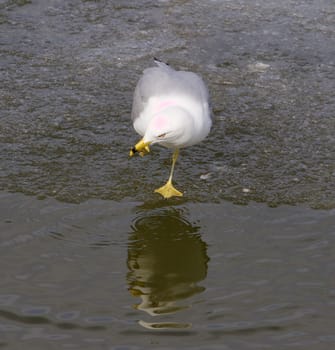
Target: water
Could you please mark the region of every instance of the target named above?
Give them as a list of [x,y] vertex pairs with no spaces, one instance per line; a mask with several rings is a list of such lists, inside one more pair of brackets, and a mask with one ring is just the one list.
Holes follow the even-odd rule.
[[49,345],[58,348],[93,348],[124,349],[165,348],[233,349],[272,348],[331,349],[335,339],[333,319],[334,311],[335,285],[331,276],[334,269],[334,210],[322,211],[284,206],[275,209],[259,204],[237,206],[226,202],[221,204],[193,203],[170,205],[164,202],[138,203],[140,202],[91,200],[81,204],[64,204],[52,199],[39,200],[21,195],[3,194],[1,198],[2,207],[1,242],[2,275],[0,300],[1,344],[11,349],[22,348],[42,349]]
[[[0,347],[14,349],[76,348],[126,349],[163,348],[234,349],[274,348],[332,349],[335,343],[333,270],[335,174],[334,107],[335,8],[332,1],[159,1],[114,1],[0,0],[0,217],[1,233]],[[169,62],[173,67],[197,71],[209,85],[215,119],[212,132],[205,142],[182,152],[176,167],[175,182],[186,196],[164,202],[152,191],[164,183],[168,175],[171,155],[168,150],[156,148],[145,158],[128,159],[129,149],[138,139],[130,124],[131,99],[136,82],[143,69],[151,65],[153,56]]]

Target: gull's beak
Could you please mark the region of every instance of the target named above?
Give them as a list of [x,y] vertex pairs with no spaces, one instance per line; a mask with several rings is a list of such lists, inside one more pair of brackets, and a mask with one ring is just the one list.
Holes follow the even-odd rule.
[[149,146],[151,142],[144,142],[143,139],[139,141],[135,146],[131,148],[129,155],[132,157],[135,153],[139,153],[141,155],[139,156],[144,156],[145,154],[150,152]]

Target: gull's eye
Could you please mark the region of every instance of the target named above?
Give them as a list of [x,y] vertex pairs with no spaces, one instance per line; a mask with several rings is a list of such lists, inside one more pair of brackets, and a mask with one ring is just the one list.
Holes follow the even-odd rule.
[[163,133],[159,135],[158,134],[158,138],[164,138],[165,137],[167,133]]

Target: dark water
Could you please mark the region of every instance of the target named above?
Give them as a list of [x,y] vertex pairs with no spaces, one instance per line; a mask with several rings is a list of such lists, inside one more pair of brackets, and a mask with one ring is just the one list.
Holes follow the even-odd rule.
[[282,206],[274,209],[256,203],[243,207],[227,203],[215,204],[190,203],[170,206],[161,202],[145,203],[93,200],[80,204],[64,204],[51,199],[39,200],[21,195],[1,194],[1,241],[0,245],[2,265],[0,304],[0,340],[4,348],[19,349],[23,347],[31,349],[58,348],[144,349],[148,348],[245,349],[264,348],[279,349],[332,349],[335,341],[334,322],[335,300],[334,267],[335,221],[334,212]]
[[[335,190],[335,75],[335,3],[329,0],[239,1],[168,1],[0,0],[0,248],[1,252],[0,307],[0,348],[19,349],[187,349],[333,349],[335,341],[334,226]],[[128,159],[129,149],[138,139],[130,123],[131,99],[136,82],[143,69],[151,65],[154,55],[177,68],[195,71],[202,75],[209,87],[215,119],[210,137],[203,143],[182,152],[175,171],[176,186],[186,194],[182,199],[162,200],[152,191],[166,181],[170,164],[170,151],[157,147],[145,158]]]

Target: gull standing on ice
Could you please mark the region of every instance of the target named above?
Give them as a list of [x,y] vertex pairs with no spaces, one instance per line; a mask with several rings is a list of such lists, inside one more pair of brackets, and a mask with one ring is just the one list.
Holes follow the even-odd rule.
[[130,151],[130,157],[137,153],[142,156],[149,152],[149,145],[159,144],[173,150],[172,165],[169,179],[165,185],[155,190],[155,192],[159,193],[165,198],[169,198],[175,196],[183,196],[182,192],[175,189],[172,183],[174,168],[179,153],[179,149],[199,143],[208,135],[212,123],[209,102],[208,90],[200,76],[192,72],[184,71],[176,71],[168,65],[156,59],[155,60],[157,67],[153,67],[145,69],[135,88],[132,110],[132,118],[134,129],[143,137]]

